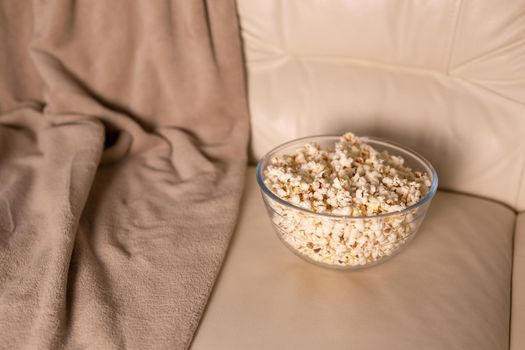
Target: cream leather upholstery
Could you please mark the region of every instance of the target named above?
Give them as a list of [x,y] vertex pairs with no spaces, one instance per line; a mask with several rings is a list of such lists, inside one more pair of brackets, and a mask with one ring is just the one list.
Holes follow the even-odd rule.
[[278,144],[297,137],[315,134],[336,134],[351,130],[359,134],[379,136],[398,141],[421,152],[437,167],[442,187],[492,198],[525,210],[524,160],[525,152],[525,6],[525,0],[491,1],[470,1],[336,0],[330,1],[308,0],[239,0],[238,4],[244,40],[249,79],[249,92],[252,123],[253,156],[255,160]]
[[508,350],[509,335],[510,289],[514,213],[503,205],[473,197],[443,192],[437,194],[420,231],[409,247],[386,263],[367,269],[349,272],[333,271],[306,263],[290,252],[277,237],[266,214],[255,179],[255,173],[252,167],[246,177],[247,184],[238,228],[193,344],[193,350],[224,349],[302,349],[483,350]]
[[395,140],[421,152],[437,167],[441,186],[458,192],[438,192],[418,236],[402,253],[383,265],[355,272],[331,271],[305,263],[289,252],[275,236],[258,192],[253,168],[249,170],[240,221],[220,275],[193,344],[192,349],[467,349],[508,349],[515,350],[525,349],[525,214],[520,214],[514,234],[515,211],[525,209],[525,0],[487,1],[464,0],[420,1],[384,0],[237,0],[245,46],[252,125],[252,162],[278,144],[297,137],[318,134],[338,134],[348,131]]
[[517,216],[514,244],[513,277],[512,287],[511,336],[511,349],[525,349],[525,212]]

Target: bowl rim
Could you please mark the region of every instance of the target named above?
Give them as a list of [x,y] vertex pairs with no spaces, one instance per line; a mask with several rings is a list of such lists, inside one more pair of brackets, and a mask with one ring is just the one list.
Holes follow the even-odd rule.
[[[311,215],[318,215],[324,217],[354,219],[365,219],[382,218],[406,213],[421,206],[432,199],[437,190],[438,184],[438,179],[437,172],[429,161],[417,152],[409,148],[394,142],[380,138],[368,136],[356,136],[365,142],[370,141],[396,147],[410,154],[429,168],[432,178],[430,189],[426,195],[416,203],[408,207],[398,211],[369,216],[358,216],[330,213],[319,213],[296,205],[281,198],[271,191],[266,185],[262,177],[263,173],[262,165],[264,161],[280,150],[289,146],[294,143],[313,139],[328,138],[340,139],[341,136],[325,134],[323,135],[314,135],[295,139],[279,145],[275,147],[265,154],[259,161],[256,168],[256,179],[259,186],[264,193],[273,200],[283,205]],[[315,140],[310,141],[315,143]]]

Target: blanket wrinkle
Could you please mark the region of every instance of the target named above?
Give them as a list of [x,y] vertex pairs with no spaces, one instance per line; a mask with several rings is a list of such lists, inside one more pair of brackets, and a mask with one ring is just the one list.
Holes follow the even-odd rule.
[[247,158],[248,118],[241,44],[234,0],[161,0],[153,2],[118,0],[107,1],[71,0],[0,1],[0,7],[0,141],[0,349],[144,349],[187,349],[202,315],[225,254],[237,218]]
[[3,193],[0,193],[0,230],[5,233],[9,233],[13,232],[16,227],[16,223],[13,217],[10,204],[5,197],[3,199]]

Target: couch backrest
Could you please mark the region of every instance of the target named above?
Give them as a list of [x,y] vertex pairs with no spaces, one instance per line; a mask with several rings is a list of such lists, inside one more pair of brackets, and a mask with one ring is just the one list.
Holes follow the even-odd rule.
[[491,198],[521,210],[525,209],[525,51],[525,0],[489,1],[463,0],[417,1],[387,0],[238,0],[248,73],[250,106],[252,119],[252,159],[256,159],[278,144],[294,138],[316,134],[340,134],[347,131],[391,139],[415,149],[428,158],[437,168],[441,187]]

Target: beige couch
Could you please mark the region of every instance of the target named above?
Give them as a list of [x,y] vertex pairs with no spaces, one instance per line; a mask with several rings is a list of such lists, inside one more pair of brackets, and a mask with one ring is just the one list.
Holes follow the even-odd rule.
[[400,255],[377,267],[351,272],[332,271],[308,264],[290,253],[274,234],[258,191],[253,168],[247,172],[247,185],[239,223],[216,287],[193,343],[193,349],[509,349],[525,349],[525,214],[520,213],[525,207],[525,1],[430,0],[426,1],[376,0],[239,0],[238,4],[246,55],[252,123],[252,156],[255,160],[277,144],[297,137],[318,134],[340,134],[346,131],[392,139],[419,151],[437,167],[441,188],[416,239]]

